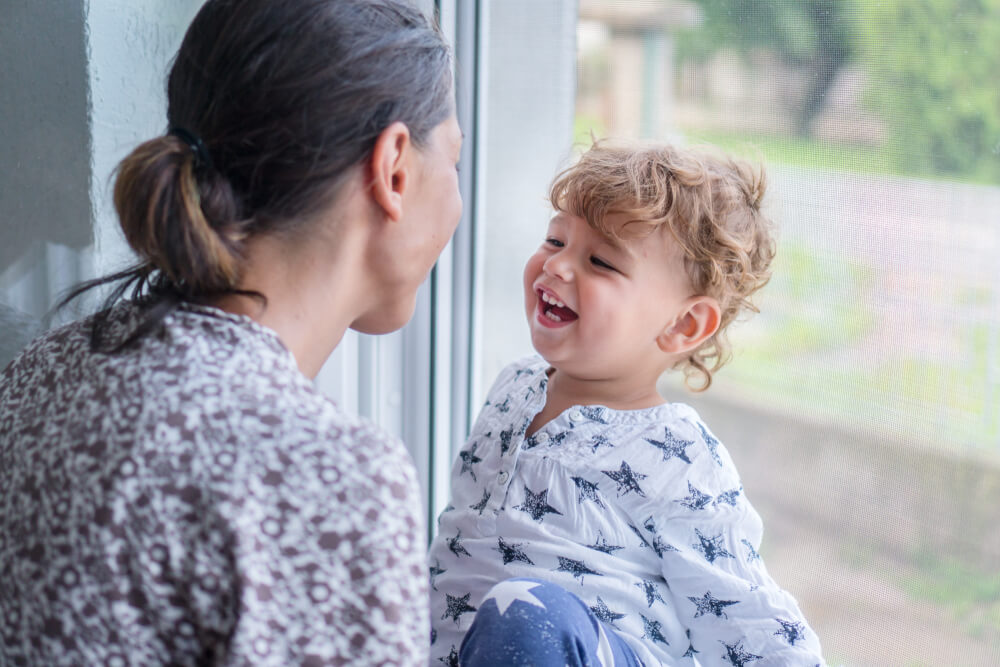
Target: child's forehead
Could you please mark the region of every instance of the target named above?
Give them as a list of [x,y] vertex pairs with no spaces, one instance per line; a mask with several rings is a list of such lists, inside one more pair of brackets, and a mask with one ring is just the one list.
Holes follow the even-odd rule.
[[650,237],[660,236],[663,225],[652,224],[627,212],[611,211],[596,219],[591,216],[580,215],[570,211],[557,211],[550,224],[558,225],[567,223],[569,218],[575,218],[581,221],[600,236],[602,240],[615,247],[625,249],[640,243]]

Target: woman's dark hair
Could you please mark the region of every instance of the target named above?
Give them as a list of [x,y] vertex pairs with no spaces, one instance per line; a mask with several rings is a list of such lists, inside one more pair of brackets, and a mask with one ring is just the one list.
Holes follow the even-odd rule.
[[[167,79],[168,127],[177,129],[140,145],[119,164],[113,198],[125,237],[140,259],[133,268],[80,285],[63,303],[98,285],[117,281],[94,325],[91,340],[97,348],[117,351],[152,329],[178,302],[203,300],[237,291],[244,240],[257,234],[288,234],[332,203],[344,178],[370,154],[381,131],[396,120],[405,123],[416,146],[426,145],[428,134],[452,113],[451,54],[441,35],[417,9],[404,0],[208,0],[190,25]],[[103,327],[112,305],[132,287],[131,297],[148,304],[141,324],[124,342],[104,342]]]

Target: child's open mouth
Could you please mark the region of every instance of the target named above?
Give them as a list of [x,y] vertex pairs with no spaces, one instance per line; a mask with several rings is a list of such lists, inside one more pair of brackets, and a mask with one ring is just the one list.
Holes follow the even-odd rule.
[[538,300],[538,319],[544,325],[552,327],[567,324],[572,321],[578,319],[578,315],[568,307],[554,295],[542,289],[536,289]]

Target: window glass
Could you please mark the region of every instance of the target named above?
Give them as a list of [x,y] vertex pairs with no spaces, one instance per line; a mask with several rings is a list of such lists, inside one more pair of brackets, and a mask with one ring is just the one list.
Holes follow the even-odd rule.
[[[996,664],[1000,662],[1000,534],[1000,291],[996,276],[1000,234],[1000,6],[998,0],[818,0],[580,1],[576,24],[576,87],[572,136],[564,139],[581,151],[593,137],[631,137],[709,144],[767,164],[769,212],[777,222],[779,241],[772,282],[755,298],[761,313],[730,328],[735,355],[705,394],[691,394],[677,377],[664,377],[660,393],[695,407],[729,449],[743,477],[747,495],[764,519],[763,555],[774,578],[796,596],[834,665]],[[487,243],[484,250],[480,383],[487,386],[513,353],[527,351],[519,284],[511,281],[541,237],[543,227],[491,213],[513,205],[506,199],[484,201]],[[542,202],[552,174],[528,159],[521,173],[486,173],[488,193],[497,193],[489,179],[504,178]],[[490,111],[531,132],[537,119],[525,116],[522,98],[491,102]],[[489,133],[488,152],[510,151],[512,133]],[[491,63],[511,77],[531,76]]]

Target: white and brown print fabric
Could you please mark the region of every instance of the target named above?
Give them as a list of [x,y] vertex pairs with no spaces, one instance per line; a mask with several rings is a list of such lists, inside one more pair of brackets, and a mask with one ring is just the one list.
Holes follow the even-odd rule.
[[[0,665],[109,665],[215,664],[238,665],[414,665],[427,663],[428,603],[423,554],[425,531],[412,462],[401,444],[366,421],[345,413],[314,389],[274,333],[247,319],[206,307],[182,306],[133,346],[114,356],[90,351],[86,321],[70,325],[36,340],[0,374]],[[113,310],[111,335],[123,335],[136,325],[140,307],[126,302]]]

